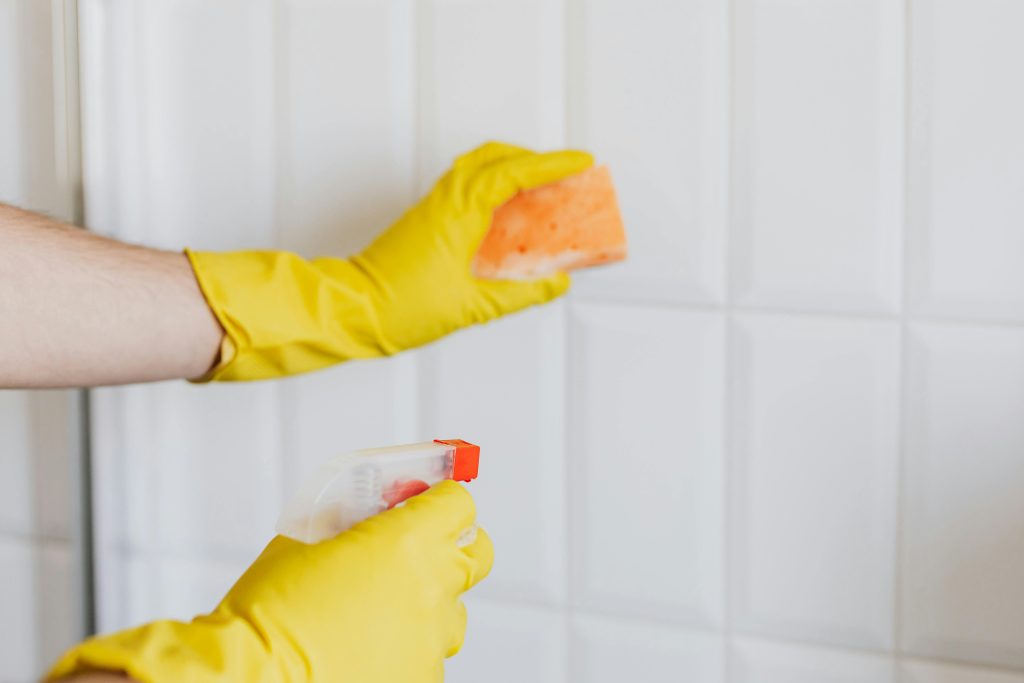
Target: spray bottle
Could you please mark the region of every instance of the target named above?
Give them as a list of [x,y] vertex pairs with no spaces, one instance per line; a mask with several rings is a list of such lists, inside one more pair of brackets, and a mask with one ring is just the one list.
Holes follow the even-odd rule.
[[[331,459],[322,465],[306,482],[286,507],[277,525],[277,532],[299,541],[314,543],[334,536],[363,520],[392,507],[446,479],[467,482],[477,478],[480,448],[463,440],[453,439],[355,451]],[[461,544],[470,543],[475,535],[475,528],[464,533]]]

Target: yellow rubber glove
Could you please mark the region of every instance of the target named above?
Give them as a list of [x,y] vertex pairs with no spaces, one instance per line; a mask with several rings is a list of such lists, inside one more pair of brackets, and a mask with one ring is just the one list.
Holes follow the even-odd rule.
[[319,682],[397,683],[438,683],[443,680],[443,660],[461,648],[467,616],[460,595],[488,574],[494,557],[491,542],[481,529],[471,545],[459,548],[456,539],[474,523],[475,509],[469,494],[460,485],[446,480],[397,508],[364,521],[333,539],[310,546],[281,536],[274,539],[213,612],[187,623],[164,621],[86,641],[65,654],[51,670],[50,679],[94,670],[123,671],[141,683],[226,681],[310,683]]
[[291,253],[268,251],[213,253],[187,251],[205,297],[226,332],[220,362],[202,380],[247,380],[277,377],[309,371],[347,360],[385,355],[425,344],[464,326],[484,322],[533,304],[544,303],[565,292],[570,283],[564,273],[531,282],[484,281],[471,274],[471,260],[491,224],[494,210],[521,190],[547,184],[579,172],[593,164],[592,156],[581,151],[563,151],[541,154],[505,144],[489,143],[459,158],[429,194],[357,256],[348,259],[320,258],[309,262]]

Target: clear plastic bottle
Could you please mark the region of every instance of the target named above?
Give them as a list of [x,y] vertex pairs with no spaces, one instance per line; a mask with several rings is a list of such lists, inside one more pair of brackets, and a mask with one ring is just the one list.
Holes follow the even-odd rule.
[[320,467],[287,505],[277,525],[277,532],[303,542],[312,543],[334,536],[361,521],[398,504],[443,480],[470,481],[477,477],[480,447],[461,440],[453,439],[355,451],[333,458]]

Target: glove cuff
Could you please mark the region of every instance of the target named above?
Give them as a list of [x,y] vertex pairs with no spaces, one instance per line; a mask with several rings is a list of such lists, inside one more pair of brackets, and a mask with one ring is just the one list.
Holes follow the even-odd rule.
[[46,680],[50,681],[77,674],[99,671],[122,672],[140,683],[162,683],[166,681],[194,681],[198,683],[229,680],[248,681],[281,681],[279,673],[271,664],[271,655],[252,626],[240,618],[219,615],[198,618],[190,623],[159,621],[136,628],[87,640],[65,653],[48,672]]
[[185,250],[207,303],[226,332],[218,364],[197,381],[257,380],[303,373],[348,360],[381,356],[389,352],[383,343],[373,302],[374,290],[358,268],[343,259],[320,259],[314,264],[292,253],[276,251],[255,251],[220,253]]

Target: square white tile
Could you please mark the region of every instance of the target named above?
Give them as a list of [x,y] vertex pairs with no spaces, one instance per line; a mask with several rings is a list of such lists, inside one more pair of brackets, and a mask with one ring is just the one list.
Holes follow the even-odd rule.
[[909,344],[908,436],[903,539],[902,632],[904,648],[915,654],[1024,668],[1024,529],[1024,420],[1024,329],[936,325],[915,325]]
[[326,2],[319,0],[289,0],[279,5],[275,20],[278,77],[275,87],[279,101],[276,121],[278,158],[277,201],[280,246],[311,256],[344,256],[358,251],[401,215],[411,200],[414,183],[416,92],[414,3],[409,0]]
[[[200,2],[154,3],[142,7],[134,28],[139,40],[134,58],[142,119],[138,121],[140,143],[140,176],[132,179],[142,194],[146,231],[141,240],[175,250],[185,246],[202,249],[268,248],[275,238],[275,166],[274,15],[272,2],[231,0],[211,7]],[[127,183],[119,185],[119,192],[130,191]],[[136,226],[128,225],[121,228],[133,232]]]
[[912,303],[916,312],[946,316],[1024,320],[1024,275],[1019,256],[1024,250],[1024,130],[1019,124],[1024,116],[1024,90],[1017,87],[1024,50],[1018,31],[1024,19],[1024,4],[1002,0],[918,0],[912,5],[910,44],[911,89],[909,202]]
[[897,308],[900,292],[902,224],[904,50],[903,5],[887,0],[835,0],[831,2],[793,2],[789,0],[740,0],[735,6],[735,31],[732,274],[737,300],[743,304],[826,310],[891,311]]
[[572,590],[577,605],[603,612],[653,616],[662,619],[707,626],[717,625],[722,619],[723,451],[724,318],[716,313],[671,311],[660,308],[583,305],[573,308],[571,337],[573,348],[570,387],[572,457],[567,471],[570,478]]
[[585,0],[569,5],[580,9],[573,19],[569,77],[571,142],[594,153],[598,162],[610,165],[627,231],[629,258],[623,263],[578,275],[578,292],[589,297],[609,299],[720,301],[724,292],[725,229],[727,208],[729,27],[728,4],[715,0],[669,3],[657,1]]
[[822,641],[858,647],[887,648],[892,644],[895,556],[896,492],[898,469],[899,352],[897,324],[887,322],[748,314],[737,319],[733,355],[735,420],[730,429],[734,436],[732,594],[735,625],[738,630]]

